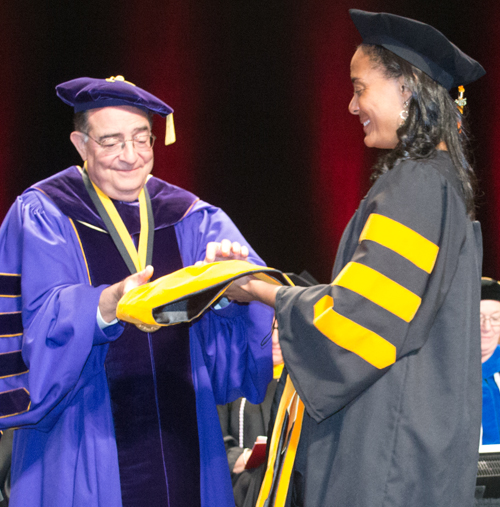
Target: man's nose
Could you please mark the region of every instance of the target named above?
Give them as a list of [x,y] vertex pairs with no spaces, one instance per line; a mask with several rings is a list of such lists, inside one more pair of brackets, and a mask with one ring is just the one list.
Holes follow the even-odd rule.
[[128,141],[124,141],[124,146],[120,154],[120,159],[121,159],[128,163],[133,163],[136,161],[137,157],[137,152],[134,146],[134,144],[132,140],[126,140]]

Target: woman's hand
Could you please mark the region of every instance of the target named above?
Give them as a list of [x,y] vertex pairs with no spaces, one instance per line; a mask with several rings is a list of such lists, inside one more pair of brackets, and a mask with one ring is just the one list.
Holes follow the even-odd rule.
[[251,274],[233,281],[225,292],[224,294],[227,298],[241,302],[259,301],[274,308],[276,295],[280,287],[260,280]]

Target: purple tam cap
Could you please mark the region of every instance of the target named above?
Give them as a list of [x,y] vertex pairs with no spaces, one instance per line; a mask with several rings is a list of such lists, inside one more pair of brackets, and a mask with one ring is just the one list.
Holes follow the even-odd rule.
[[125,80],[122,75],[105,79],[98,79],[85,77],[76,79],[60,84],[56,88],[56,94],[67,104],[74,107],[74,111],[77,112],[104,107],[115,106],[132,106],[147,111],[158,114],[163,117],[170,115],[174,111],[171,107],[150,93]]
[[484,68],[476,61],[467,55],[445,37],[441,32],[429,25],[412,19],[387,13],[374,13],[350,8],[349,13],[365,44],[380,45],[399,56],[421,70],[448,90],[455,87],[471,83],[486,74]]
[[74,108],[75,113],[92,109],[114,106],[132,106],[147,112],[155,113],[167,118],[165,140],[166,145],[172,144],[176,139],[173,121],[173,109],[165,103],[150,93],[125,80],[122,75],[105,79],[99,79],[84,77],[65,82],[56,86],[56,93],[61,100]]

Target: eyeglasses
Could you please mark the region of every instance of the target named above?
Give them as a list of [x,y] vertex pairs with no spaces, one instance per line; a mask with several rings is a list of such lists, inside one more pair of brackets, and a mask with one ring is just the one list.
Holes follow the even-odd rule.
[[88,133],[82,132],[101,147],[106,154],[118,154],[122,152],[125,147],[125,142],[132,142],[135,150],[139,152],[144,152],[152,149],[156,138],[153,134],[142,133],[135,136],[131,139],[125,140],[118,137],[106,137],[103,141],[99,141],[91,137]]
[[485,326],[488,320],[491,326],[492,327],[500,327],[500,315],[491,315],[489,316],[481,314],[480,316],[480,320],[481,326]]

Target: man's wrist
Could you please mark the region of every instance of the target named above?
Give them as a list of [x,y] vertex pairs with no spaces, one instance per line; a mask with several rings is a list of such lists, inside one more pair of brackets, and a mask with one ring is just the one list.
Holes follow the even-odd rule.
[[102,316],[99,306],[97,309],[97,313],[96,317],[98,326],[102,330],[117,323],[118,323],[118,319],[116,317],[110,322],[106,322]]

